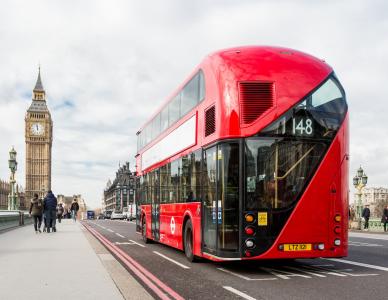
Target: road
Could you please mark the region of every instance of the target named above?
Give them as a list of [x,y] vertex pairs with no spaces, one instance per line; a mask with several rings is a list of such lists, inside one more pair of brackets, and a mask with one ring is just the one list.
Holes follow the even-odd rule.
[[[135,230],[135,222],[103,220],[95,220],[84,222],[102,236],[123,251],[125,257],[130,257],[132,264],[138,264],[156,277],[165,285],[175,292],[177,296],[167,298],[186,299],[294,299],[387,299],[388,273],[388,235],[361,233],[351,233],[349,240],[349,254],[347,258],[337,260],[325,259],[283,261],[216,263],[204,260],[198,263],[189,263],[186,259],[183,252],[157,243],[144,244],[140,236]],[[126,266],[129,272],[156,298],[162,298],[146,283],[140,279],[135,269]]]

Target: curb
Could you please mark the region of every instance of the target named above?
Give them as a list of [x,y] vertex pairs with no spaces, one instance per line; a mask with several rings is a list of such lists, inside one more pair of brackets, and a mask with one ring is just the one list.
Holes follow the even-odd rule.
[[184,298],[177,293],[164,283],[162,282],[127,254],[122,250],[111,242],[90,226],[86,224],[81,224],[98,240],[127,267],[150,289],[161,299],[166,300],[174,299],[177,300],[183,300]]

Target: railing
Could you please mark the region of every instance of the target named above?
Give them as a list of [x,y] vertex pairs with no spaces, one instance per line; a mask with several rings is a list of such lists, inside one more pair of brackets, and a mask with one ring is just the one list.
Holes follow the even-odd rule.
[[33,223],[33,218],[29,216],[30,215],[26,212],[22,211],[0,211],[0,231],[29,224]]
[[[369,219],[369,231],[372,232],[383,232],[384,230],[384,225],[385,224],[381,223],[381,218],[373,218]],[[359,223],[356,221],[358,220],[349,221],[351,222],[351,229],[358,229]],[[364,228],[365,222],[363,219],[361,222],[361,227],[362,231]]]

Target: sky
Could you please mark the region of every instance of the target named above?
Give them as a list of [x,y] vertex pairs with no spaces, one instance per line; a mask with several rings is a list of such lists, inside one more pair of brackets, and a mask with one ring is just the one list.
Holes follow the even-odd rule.
[[361,164],[369,178],[368,186],[388,186],[387,174],[388,166],[388,120],[386,107],[388,92],[388,34],[388,1],[289,1],[239,0],[188,1],[176,0],[152,1],[125,0],[41,1],[1,0],[0,17],[0,179],[9,179],[8,159],[10,147],[14,146],[18,153],[17,182],[25,186],[25,161],[24,116],[30,104],[40,63],[41,75],[54,125],[52,188],[55,194],[81,194],[89,207],[95,208],[101,205],[102,195],[108,179],[113,179],[119,164],[128,161],[134,170],[136,149],[136,132],[167,97],[191,72],[207,54],[220,49],[245,45],[270,45],[294,48],[323,59],[333,67],[346,91],[350,116],[350,179]]

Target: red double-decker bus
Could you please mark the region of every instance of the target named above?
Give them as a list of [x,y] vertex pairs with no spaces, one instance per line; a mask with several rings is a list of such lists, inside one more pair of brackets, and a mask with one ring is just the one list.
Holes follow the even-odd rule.
[[298,51],[285,48],[251,46],[218,51],[206,57],[164,104],[138,132],[137,172],[138,176],[138,228],[146,242],[153,240],[182,250],[191,262],[197,257],[218,261],[227,260],[332,257],[347,256],[348,190],[348,115],[345,93],[331,67],[322,60]]

